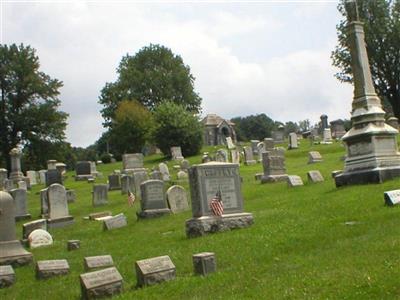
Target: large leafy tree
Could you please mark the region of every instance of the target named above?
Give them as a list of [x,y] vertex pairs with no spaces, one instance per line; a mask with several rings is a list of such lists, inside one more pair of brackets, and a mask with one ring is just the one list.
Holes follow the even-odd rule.
[[[28,152],[28,157],[32,158],[31,164],[35,166],[44,160],[43,155],[50,152],[48,147],[58,147],[64,141],[67,114],[58,110],[60,103],[58,97],[62,82],[40,71],[39,59],[34,49],[29,46],[11,44],[13,45],[0,45],[0,143],[1,161],[10,167],[9,153],[11,149],[19,144],[23,144]],[[40,145],[47,145],[43,149]]]
[[101,91],[99,101],[104,107],[101,112],[105,121],[103,125],[111,126],[114,118],[118,103],[124,100],[136,100],[152,112],[157,105],[167,100],[180,105],[188,111],[198,113],[200,110],[201,99],[198,94],[194,91],[194,77],[190,72],[189,66],[185,65],[181,57],[172,53],[170,49],[163,46],[150,44],[149,46],[143,48],[133,56],[128,54],[122,58],[117,70],[118,78],[115,82],[107,83]]
[[[400,119],[400,0],[389,1],[383,0],[357,0],[359,15],[362,22],[364,21],[365,37],[373,81],[377,92],[382,99],[385,107],[390,106],[395,116]],[[352,82],[352,76],[349,47],[348,49],[346,26],[347,24],[346,13],[343,0],[338,4],[338,9],[344,18],[337,26],[338,40],[338,44],[332,53],[333,65],[338,67],[341,71],[335,75],[340,80],[344,82]]]
[[265,114],[260,114],[256,115],[252,115],[244,117],[237,117],[230,120],[235,123],[235,129],[237,136],[238,140],[242,141],[246,141],[254,139],[262,140],[267,137],[271,137],[271,134],[275,127],[274,121]]

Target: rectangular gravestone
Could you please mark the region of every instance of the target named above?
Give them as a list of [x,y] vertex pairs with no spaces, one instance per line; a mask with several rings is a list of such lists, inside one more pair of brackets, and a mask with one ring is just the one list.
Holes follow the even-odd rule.
[[37,172],[32,170],[28,170],[30,171],[26,171],[26,175],[29,179],[30,181],[30,185],[36,185],[37,183]]
[[75,169],[77,177],[78,176],[84,175],[88,176],[91,175],[91,165],[89,161],[78,161],[76,164]]
[[291,187],[302,186],[304,185],[302,180],[300,176],[294,175],[289,175],[287,179],[288,185],[289,186]]
[[194,269],[194,273],[196,274],[205,276],[216,271],[216,263],[215,254],[211,252],[202,252],[204,253],[199,253],[195,254],[192,256]]
[[10,286],[14,284],[16,279],[15,273],[12,266],[10,265],[0,265],[0,289],[3,288]]
[[283,181],[287,181],[287,177],[285,163],[285,158],[279,150],[274,150],[270,151],[262,152],[262,159],[264,175],[261,178],[261,183],[269,183]]
[[108,185],[106,184],[95,184],[94,186],[93,184],[92,199],[92,204],[94,207],[108,204]]
[[143,168],[143,161],[144,159],[143,154],[139,153],[135,153],[133,154],[123,154],[122,156],[123,170],[127,170],[134,169]]
[[233,142],[232,138],[229,136],[227,137],[226,138],[226,143],[229,150],[235,149],[236,147]]
[[137,280],[137,286],[141,287],[146,286],[152,285],[166,281],[174,280],[176,276],[176,269],[169,256],[162,256],[136,261],[135,265]]
[[147,180],[140,185],[141,197],[140,204],[141,202],[141,212],[138,212],[137,215],[140,218],[149,218],[158,217],[167,214],[172,213],[167,207],[165,196],[164,187],[164,182],[160,180]]
[[47,220],[45,219],[41,219],[37,220],[23,224],[22,229],[22,233],[23,239],[27,239],[28,237],[31,232],[37,229],[42,229],[47,231]]
[[73,217],[69,215],[68,201],[67,200],[65,187],[59,184],[53,184],[47,188],[47,197],[49,206],[48,211],[49,209],[47,222],[49,228],[62,227],[68,225],[70,225],[74,223]]
[[47,170],[45,174],[46,176],[46,187],[47,187],[51,185],[56,183],[59,184],[63,185],[62,175],[57,169],[53,169],[51,170]]
[[82,295],[83,299],[91,299],[98,298],[111,297],[122,292],[123,284],[123,278],[115,267],[111,267],[102,270],[86,273],[80,275],[80,280]]
[[384,197],[386,205],[392,206],[395,205],[399,205],[400,203],[400,188],[399,190],[395,190],[389,191],[384,192]]
[[274,148],[274,144],[275,144],[273,139],[271,138],[265,138],[264,141],[264,150],[267,151],[272,151]]
[[317,162],[321,162],[323,161],[322,158],[321,154],[317,151],[310,151],[309,154],[309,159],[308,164],[317,163]]
[[181,186],[177,185],[174,185],[169,188],[166,193],[167,195],[167,199],[169,206],[169,207],[173,213],[176,213],[188,210],[189,208],[186,190]]
[[320,172],[321,171],[316,170],[312,170],[307,173],[308,179],[309,181],[314,183],[318,182],[322,182],[325,180]]
[[239,151],[234,149],[235,150],[231,150],[231,153],[232,163],[239,164],[240,164],[240,153]]
[[258,148],[257,146],[259,142],[260,144],[260,141],[258,140],[250,140],[251,144],[251,148],[252,148],[253,155],[257,155],[258,153]]
[[108,187],[110,191],[113,190],[117,190],[121,189],[120,180],[120,176],[116,174],[112,174],[108,176],[108,181],[109,187]]
[[251,165],[256,164],[256,161],[254,159],[252,149],[249,147],[243,147],[244,153],[244,163],[247,165]]
[[136,197],[140,197],[140,187],[141,183],[147,180],[148,180],[148,175],[146,171],[144,170],[136,170],[138,171],[134,171],[132,175],[133,177],[134,185],[135,187]]
[[101,268],[105,268],[114,266],[114,263],[112,258],[111,255],[100,255],[102,256],[97,256],[85,257],[84,260],[84,267],[86,271],[93,271],[93,270]]
[[119,228],[127,226],[127,221],[126,216],[122,213],[103,221],[103,229],[106,230],[110,230]]
[[289,133],[289,145],[288,149],[297,149],[298,147],[297,134],[293,132],[291,133]]
[[39,181],[41,184],[45,184],[46,182],[46,176],[47,170],[40,170],[38,171],[39,175]]
[[36,265],[36,274],[37,278],[42,279],[44,279],[49,278],[54,276],[65,275],[69,273],[69,265],[66,259],[60,259],[56,260],[48,260],[38,261]]
[[134,194],[135,194],[135,189],[134,180],[132,175],[122,175],[121,178],[121,194],[128,194],[129,191]]
[[15,218],[17,221],[20,220],[30,219],[31,217],[32,216],[28,213],[27,200],[27,193],[26,189],[20,188],[16,189],[14,189],[10,191],[10,193],[14,200],[15,210]]
[[48,201],[47,192],[47,188],[45,189],[40,190],[40,195],[41,213],[41,217],[44,218],[48,215]]
[[179,146],[173,146],[175,147],[171,147],[170,149],[172,160],[183,160],[184,158],[182,154],[181,147]]

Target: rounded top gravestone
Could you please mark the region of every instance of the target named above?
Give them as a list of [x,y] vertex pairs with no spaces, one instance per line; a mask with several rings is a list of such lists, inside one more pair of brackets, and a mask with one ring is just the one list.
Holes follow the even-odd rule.
[[16,239],[15,224],[15,211],[14,202],[12,196],[6,192],[0,191],[0,242],[5,241],[11,241]]
[[53,240],[51,235],[50,234],[50,233],[45,230],[41,229],[36,229],[29,234],[28,239],[30,247],[31,248],[35,248],[44,246],[51,245],[53,244]]

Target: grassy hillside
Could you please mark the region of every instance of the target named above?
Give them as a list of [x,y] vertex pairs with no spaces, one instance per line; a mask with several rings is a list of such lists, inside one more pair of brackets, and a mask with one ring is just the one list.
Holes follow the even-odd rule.
[[[305,183],[304,187],[288,188],[286,183],[262,184],[254,179],[254,174],[262,171],[261,164],[241,167],[245,211],[253,213],[255,224],[249,228],[192,239],[186,239],[184,221],[192,216],[190,211],[157,219],[137,221],[135,212],[140,209],[138,202],[132,207],[127,206],[126,196],[117,191],[109,192],[109,205],[93,209],[91,203],[91,184],[84,182],[75,182],[70,174],[64,186],[76,190],[77,200],[68,207],[76,222],[73,226],[51,230],[55,242],[53,246],[31,250],[35,260],[67,258],[71,271],[69,275],[40,281],[35,278],[34,264],[16,269],[17,282],[13,287],[0,290],[0,299],[78,299],[80,295],[79,274],[83,273],[83,257],[110,254],[124,279],[124,293],[114,299],[352,299],[400,299],[400,207],[385,207],[383,200],[383,191],[400,188],[400,178],[378,185],[362,185],[337,189],[330,175],[331,171],[343,168],[344,149],[340,144],[311,146],[308,141],[302,141],[300,149],[286,151],[286,166],[289,174],[300,175]],[[177,269],[177,280],[155,286],[137,289],[134,267],[135,260],[169,254]],[[128,217],[128,227],[103,233],[101,223],[82,219],[90,212],[108,210],[116,214],[122,212]],[[216,252],[218,272],[208,277],[193,276],[192,254],[204,251]],[[29,210],[32,216],[38,216],[40,212],[38,191],[44,186],[35,186],[29,193]],[[325,178],[325,183],[308,185],[306,171],[319,169]],[[307,165],[309,150],[318,150],[322,155],[325,162]],[[69,253],[66,249],[66,242],[70,239],[81,239],[81,249]],[[98,170],[106,175],[116,169],[121,169],[121,163],[98,166]],[[146,167],[150,168],[164,160],[159,156],[146,157]],[[190,163],[200,163],[201,156],[189,157]],[[174,180],[176,176],[172,168],[173,163],[168,162]],[[16,224],[21,234],[23,221]]]

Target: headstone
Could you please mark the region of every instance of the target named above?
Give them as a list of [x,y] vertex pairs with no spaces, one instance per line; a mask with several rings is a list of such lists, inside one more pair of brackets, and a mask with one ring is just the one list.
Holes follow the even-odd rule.
[[57,161],[55,160],[48,160],[47,163],[47,170],[56,170],[56,165]]
[[92,271],[96,269],[111,267],[115,266],[112,258],[111,255],[100,255],[102,256],[97,256],[85,257],[84,260],[84,267],[85,271]]
[[23,224],[22,229],[22,235],[23,239],[28,239],[29,234],[33,231],[37,229],[47,230],[47,223],[46,219],[39,219],[34,221],[33,221]]
[[396,129],[397,130],[399,130],[399,122],[398,118],[394,117],[390,117],[387,121],[387,124],[392,127]]
[[46,230],[40,229],[35,229],[29,234],[28,239],[29,244],[30,248],[35,248],[52,245],[53,243],[53,239],[51,235]]
[[384,194],[385,204],[389,206],[398,205],[400,204],[400,189],[396,190],[388,191],[384,192]]
[[32,260],[32,254],[26,251],[22,246],[20,242],[16,237],[15,224],[15,210],[14,201],[11,195],[5,192],[0,191],[0,255],[0,265],[5,265],[9,264],[14,265],[24,265],[30,263]]
[[231,153],[232,163],[239,164],[240,164],[240,152],[238,150],[234,149],[230,151],[232,152]]
[[87,273],[80,275],[80,281],[82,294],[82,298],[87,299],[93,299],[98,298],[111,297],[116,295],[122,292],[123,286],[123,278],[115,267],[112,267],[101,270]]
[[12,196],[14,200],[15,208],[15,217],[16,221],[21,220],[28,219],[32,218],[28,211],[27,202],[27,193],[26,189],[20,188],[16,189],[14,189],[9,192]]
[[23,180],[23,174],[21,170],[21,161],[22,151],[18,148],[14,148],[9,152],[11,163],[11,171],[9,177],[9,179],[16,183],[19,181]]
[[6,179],[5,178],[4,185],[4,190],[8,192],[12,190],[13,188],[14,190],[14,184],[12,180]]
[[108,185],[106,184],[95,184],[94,186],[93,184],[92,200],[92,204],[94,207],[108,204]]
[[346,133],[346,131],[344,125],[344,121],[340,119],[329,122],[331,126],[332,137],[336,138],[337,139],[341,139]]
[[172,160],[183,160],[184,158],[182,154],[181,147],[179,146],[173,146],[175,147],[171,147],[170,149]]
[[323,160],[321,154],[317,151],[310,151],[309,154],[309,159],[308,164],[316,163],[318,162],[322,162]]
[[288,184],[288,186],[293,187],[299,186],[303,186],[304,185],[302,180],[300,176],[294,175],[289,175],[287,180]]
[[172,212],[167,207],[164,190],[164,182],[160,180],[148,180],[143,182],[140,186],[141,196],[141,212],[138,212],[137,215],[140,218],[152,218],[161,216],[166,214],[170,214]]
[[66,190],[66,195],[68,204],[69,203],[74,203],[76,199],[76,195],[75,190]]
[[204,252],[202,253],[194,254],[192,257],[193,261],[194,271],[195,274],[205,276],[216,271],[216,263],[215,254],[211,252]]
[[228,152],[224,149],[218,149],[216,155],[216,161],[219,162],[229,162],[228,157]]
[[274,141],[275,144],[279,144],[284,143],[284,130],[285,130],[283,125],[280,125],[277,130],[272,131],[272,137]]
[[162,173],[158,170],[153,170],[150,174],[150,179],[153,179],[162,180]]
[[119,214],[108,219],[103,221],[103,229],[105,230],[109,230],[121,228],[127,226],[127,221],[126,216],[122,213]]
[[265,146],[264,142],[259,142],[257,145],[258,153],[258,157],[259,157],[258,161],[261,162],[262,162],[262,157],[263,153],[267,150],[265,150]]
[[42,184],[46,184],[46,174],[47,170],[40,170],[38,171],[39,175],[39,182]]
[[1,266],[0,264],[0,289],[3,288],[10,286],[14,284],[16,279],[14,270],[13,269],[11,265],[7,265]]
[[130,170],[134,169],[143,168],[143,161],[144,159],[143,154],[139,153],[134,153],[132,154],[123,154],[122,156],[123,170]]
[[5,189],[5,181],[7,178],[7,169],[1,168],[0,169],[0,191]]
[[159,169],[162,174],[162,179],[165,181],[169,181],[170,179],[170,175],[168,167],[165,163],[160,163],[159,165]]
[[243,147],[244,153],[244,161],[245,165],[251,165],[256,164],[256,162],[253,157],[252,149],[251,148],[246,146],[247,147]]
[[322,182],[325,180],[320,172],[321,171],[316,170],[312,170],[307,173],[308,179],[309,181],[314,183],[318,182]]
[[69,215],[68,202],[67,200],[65,187],[59,184],[53,184],[47,188],[47,195],[49,207],[48,217],[47,221],[49,229],[63,226],[70,225],[74,223],[73,217]]
[[264,141],[265,149],[264,147],[265,151],[272,151],[274,148],[274,140],[271,138],[265,138]]
[[233,142],[232,138],[229,136],[227,137],[226,138],[226,143],[229,150],[235,149],[236,147]]
[[332,144],[332,140],[331,129],[329,128],[325,128],[323,131],[323,142],[322,140],[321,144]]
[[180,163],[180,166],[183,171],[187,171],[190,167],[190,163],[187,159],[183,159]]
[[258,153],[258,147],[257,147],[260,142],[259,140],[250,140],[251,144],[251,148],[252,148],[253,155],[257,155]]
[[56,276],[65,275],[69,273],[69,269],[70,269],[69,265],[66,259],[60,259],[56,260],[46,260],[38,261],[36,267],[36,277],[39,279],[45,279]]
[[108,176],[108,181],[109,187],[107,188],[111,191],[112,190],[117,190],[121,189],[120,180],[120,176],[115,174],[112,174]]
[[54,169],[50,169],[52,170],[47,170],[46,175],[46,187],[47,187],[53,184],[58,184],[62,185],[63,183],[62,177],[61,173],[58,170]]
[[178,171],[177,173],[177,177],[179,180],[183,180],[188,178],[188,173],[184,171],[180,170],[182,171]]
[[174,185],[169,188],[166,193],[169,207],[173,213],[177,213],[188,210],[189,208],[186,190],[181,186],[177,185]]
[[67,243],[67,250],[70,251],[76,250],[80,248],[80,241],[78,240],[68,240]]
[[298,147],[297,134],[293,132],[291,133],[289,133],[289,145],[288,149],[297,149]]
[[91,163],[88,161],[78,161],[76,164],[75,169],[76,173],[75,178],[75,180],[79,181],[82,180],[86,180],[90,178],[93,178],[93,176],[91,172]]
[[285,158],[277,149],[272,151],[268,151],[263,153],[263,168],[264,174],[261,179],[261,183],[269,183],[283,181],[287,181],[287,177],[285,165]]
[[63,176],[66,172],[66,166],[67,168],[66,164],[65,164],[61,162],[57,162],[56,164],[56,168]]
[[[191,198],[193,218],[186,221],[186,233],[188,237],[194,237],[216,232],[230,230],[230,229],[248,227],[253,223],[253,218],[252,214],[243,212],[243,200],[241,192],[241,181],[239,173],[239,165],[230,163],[225,163],[211,162],[205,164],[195,165],[190,168],[189,173],[189,180],[191,192]],[[224,211],[222,216],[215,216],[210,207],[211,200],[216,196],[217,192],[221,192],[221,199],[223,203]]]
[[25,181],[18,181],[17,185],[18,187],[18,189],[22,189],[27,190],[27,185]]
[[137,286],[141,287],[148,286],[175,279],[176,275],[176,269],[169,256],[160,256],[157,257],[136,261],[135,265],[137,281]]
[[327,128],[329,127],[328,124],[328,116],[323,114],[323,115],[320,116],[321,124],[321,128],[322,130]]
[[47,217],[48,213],[48,206],[49,208],[48,199],[47,188],[45,189],[40,190],[40,196],[41,210],[41,214],[42,218],[43,218]]
[[95,178],[98,174],[98,172],[96,166],[96,162],[92,161],[90,161],[90,170],[91,176],[92,174]]
[[142,169],[143,170],[135,170],[132,175],[133,177],[134,184],[136,193],[136,197],[140,197],[140,187],[141,183],[149,179],[146,171]]
[[128,194],[129,191],[135,194],[135,187],[133,177],[132,175],[122,175],[121,178],[121,194]]
[[35,171],[29,170],[31,171],[27,171],[26,174],[30,181],[30,185],[36,185],[37,183],[37,172]]

